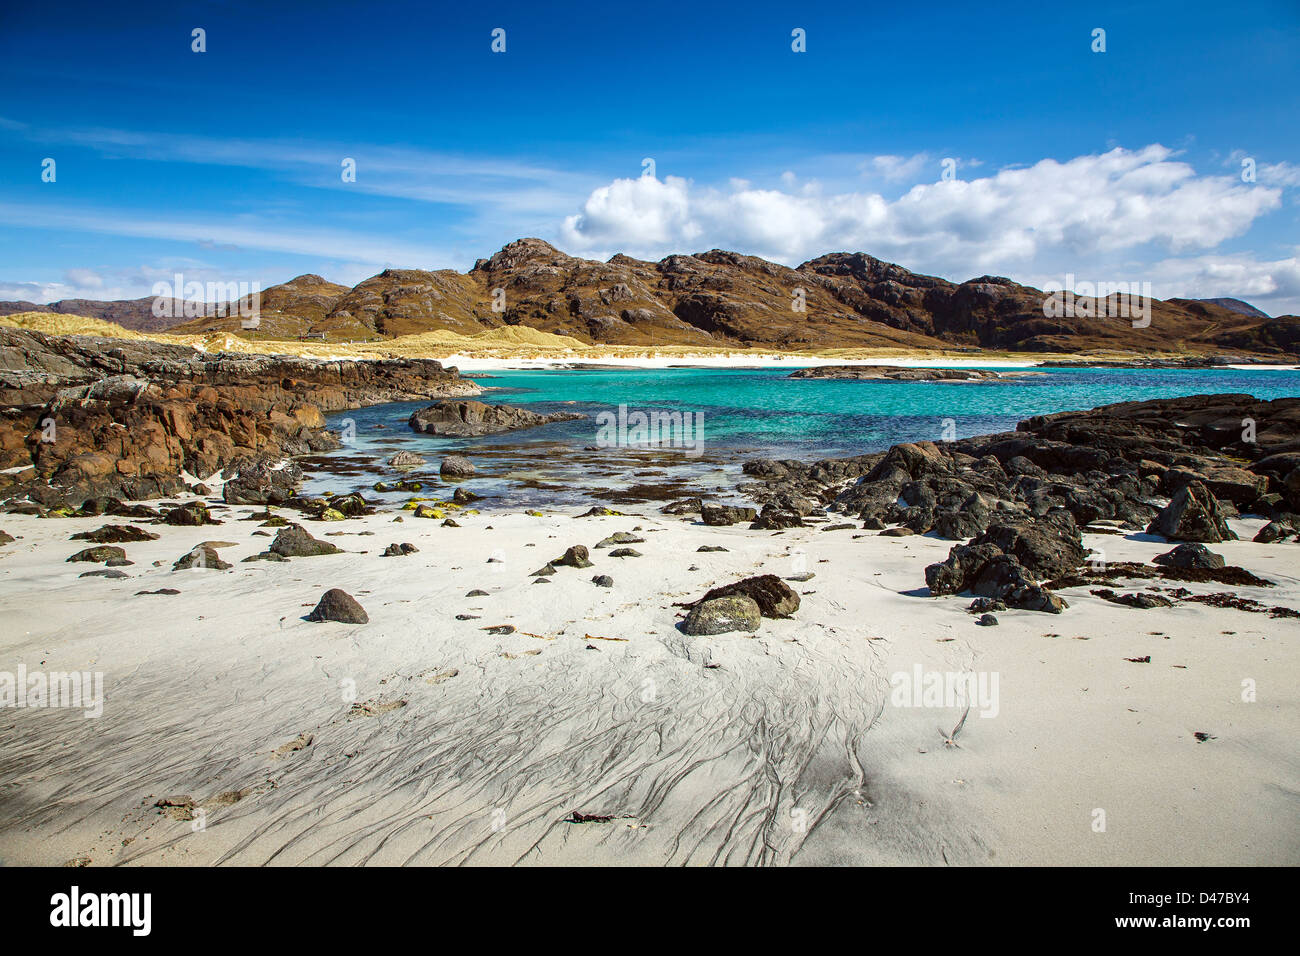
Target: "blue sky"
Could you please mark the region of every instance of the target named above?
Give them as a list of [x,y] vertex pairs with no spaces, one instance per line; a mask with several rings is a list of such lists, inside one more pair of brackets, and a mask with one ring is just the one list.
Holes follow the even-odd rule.
[[[1157,295],[1241,295],[1273,313],[1300,312],[1300,2],[1038,3],[812,4],[515,4],[257,3],[133,4],[128,11],[81,3],[5,5],[0,21],[0,299],[139,297],[179,269],[190,279],[273,283],[310,271],[350,285],[388,266],[465,269],[515,237],[537,235],[572,253],[600,259],[619,251],[650,258],[723,246],[793,264],[827,251],[858,250],[958,281],[991,272],[1029,282],[1152,281]],[[506,52],[491,52],[491,31],[506,29]],[[206,30],[206,53],[191,51],[193,28]],[[792,52],[792,29],[806,30],[806,53]],[[356,160],[356,182],[342,181],[343,158]],[[1105,53],[1092,52],[1094,28],[1105,29]],[[55,182],[42,182],[43,159],[55,159]],[[1255,182],[1242,181],[1243,159],[1254,160]]]

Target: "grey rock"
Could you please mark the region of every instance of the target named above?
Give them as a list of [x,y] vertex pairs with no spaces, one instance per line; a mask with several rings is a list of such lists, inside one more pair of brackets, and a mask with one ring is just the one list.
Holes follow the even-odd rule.
[[278,531],[270,550],[285,557],[299,557],[316,556],[343,553],[341,549],[330,543],[321,541],[315,538],[300,525],[293,524]]
[[775,575],[767,574],[752,577],[727,585],[711,589],[699,601],[708,601],[714,598],[736,595],[743,595],[755,601],[764,617],[775,618],[787,617],[797,611],[800,605],[799,595]]
[[388,465],[400,468],[418,467],[427,463],[422,455],[409,451],[403,450],[397,452],[388,459]]
[[762,616],[758,603],[749,596],[739,593],[704,599],[691,608],[681,626],[683,633],[693,636],[706,636],[738,631],[753,632],[758,628]]
[[474,476],[476,469],[472,462],[466,457],[459,455],[449,455],[442,459],[439,470],[441,476],[452,478],[468,478]]
[[450,437],[473,437],[535,427],[555,422],[581,419],[587,416],[574,413],[541,414],[512,405],[491,405],[477,401],[445,400],[413,413],[409,420],[410,428],[422,433]]

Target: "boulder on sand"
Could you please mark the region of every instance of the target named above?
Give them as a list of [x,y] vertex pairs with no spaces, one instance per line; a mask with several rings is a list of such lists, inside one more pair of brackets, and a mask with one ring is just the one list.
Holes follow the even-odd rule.
[[1201,543],[1183,543],[1170,551],[1159,555],[1153,559],[1154,563],[1175,568],[1190,569],[1212,569],[1225,567],[1225,559],[1220,555],[1210,551]]
[[71,540],[85,540],[100,544],[115,544],[157,540],[159,535],[144,530],[132,525],[105,525],[93,531],[82,532],[71,536]]
[[315,538],[300,525],[292,524],[278,532],[270,548],[272,552],[285,557],[297,557],[314,556],[341,553],[341,549],[330,543],[321,541]]
[[161,519],[162,523],[169,525],[191,527],[220,523],[211,517],[209,510],[202,504],[198,502],[191,503],[171,509]]
[[748,595],[738,593],[709,599],[703,599],[691,608],[681,626],[682,633],[693,636],[706,636],[738,631],[752,632],[758,628],[762,616],[758,603]]
[[353,624],[367,624],[369,619],[367,614],[358,602],[345,591],[335,588],[325,592],[314,609],[307,616],[307,620],[313,622],[326,622],[330,621]]
[[126,555],[122,548],[108,545],[102,545],[84,549],[72,555],[65,560],[69,562],[106,562],[113,559],[125,559]]
[[228,570],[233,566],[221,559],[217,551],[210,545],[205,543],[196,546],[176,561],[173,565],[173,570],[183,570],[195,568],[222,570]]
[[1269,522],[1259,530],[1252,540],[1257,543],[1274,543],[1296,534],[1296,530],[1286,523],[1274,520]]
[[578,568],[587,568],[593,566],[589,559],[589,551],[584,545],[576,545],[567,549],[562,557],[554,560],[552,564]]
[[1017,520],[1001,521],[990,524],[986,531],[971,541],[973,545],[992,544],[1008,555],[1013,555],[1026,570],[1035,575],[1048,579],[1057,577],[1082,565],[1087,553],[1082,543],[1080,532],[1070,512],[1064,509],[1055,509],[1050,513],[1035,520]]
[[798,610],[800,603],[799,595],[776,575],[768,574],[747,578],[737,582],[711,589],[695,605],[717,598],[743,594],[756,602],[763,617],[774,618],[788,617]]

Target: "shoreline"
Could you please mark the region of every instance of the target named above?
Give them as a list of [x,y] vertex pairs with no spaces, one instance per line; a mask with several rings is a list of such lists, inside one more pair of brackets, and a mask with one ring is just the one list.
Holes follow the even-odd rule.
[[0,317],[0,328],[27,330],[57,336],[85,336],[190,347],[204,354],[286,355],[328,361],[402,358],[435,360],[470,370],[539,369],[598,365],[635,368],[794,368],[830,365],[884,365],[905,368],[1031,368],[1053,362],[1097,362],[1083,367],[1142,367],[1154,357],[1167,362],[1191,361],[1194,367],[1295,371],[1300,365],[1265,361],[1216,363],[1215,357],[1241,357],[1241,352],[1148,354],[1106,350],[1074,352],[1021,352],[990,349],[922,349],[835,347],[804,351],[784,351],[764,347],[592,345],[533,330],[538,344],[503,341],[493,332],[480,333],[482,344],[467,347],[476,337],[447,332],[420,333],[380,340],[342,343],[318,343],[293,339],[244,338],[231,332],[185,334],[133,331],[103,320],[49,313],[21,313]]

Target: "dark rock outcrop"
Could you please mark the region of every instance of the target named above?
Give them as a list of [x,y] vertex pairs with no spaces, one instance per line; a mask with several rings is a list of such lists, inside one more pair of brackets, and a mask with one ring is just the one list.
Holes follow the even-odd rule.
[[753,521],[757,516],[756,509],[749,507],[712,504],[702,504],[700,508],[701,521],[705,524],[711,526],[728,526],[743,521]]
[[[779,513],[790,499],[810,499],[826,510],[860,518],[865,529],[899,528],[969,543],[955,547],[947,560],[927,568],[927,581],[933,594],[953,594],[979,587],[1014,606],[1054,605],[1035,580],[1070,580],[1086,557],[1080,530],[1109,533],[1147,530],[1176,540],[1213,542],[1233,537],[1226,519],[1239,513],[1269,516],[1276,525],[1261,532],[1261,540],[1282,540],[1300,523],[1300,397],[1262,401],[1247,395],[1207,395],[1119,404],[1028,419],[1009,432],[940,443],[920,442],[896,445],[884,452],[812,462],[761,460],[745,462],[743,492]],[[1163,508],[1159,499],[1167,494],[1173,500]]]
[[77,505],[86,499],[105,496],[136,500],[168,496],[185,490],[181,472],[204,477],[247,461],[277,460],[338,447],[338,439],[325,431],[324,413],[376,403],[479,393],[480,388],[434,360],[403,359],[323,361],[281,356],[200,352],[184,346],[83,336],[53,336],[18,329],[0,328],[0,406],[10,409],[0,420],[0,498],[29,498],[47,507]]
[[1161,535],[1170,540],[1211,543],[1235,539],[1235,535],[1229,528],[1218,501],[1200,481],[1191,481],[1180,489],[1171,501],[1156,517],[1147,528],[1148,533]]
[[242,461],[233,466],[233,473],[224,484],[222,497],[225,502],[231,504],[262,504],[279,505],[295,497],[304,477],[301,468],[292,461],[278,461],[266,456],[260,456],[252,460]]

